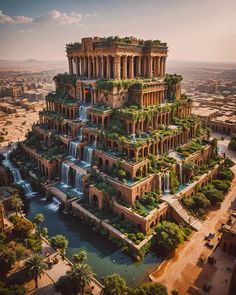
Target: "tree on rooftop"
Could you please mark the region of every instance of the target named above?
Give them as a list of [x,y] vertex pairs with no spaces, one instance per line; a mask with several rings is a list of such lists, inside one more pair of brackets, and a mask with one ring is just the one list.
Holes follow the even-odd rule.
[[163,222],[158,224],[156,228],[157,236],[157,242],[160,246],[164,247],[162,248],[168,251],[168,252],[174,249],[178,246],[178,244],[182,243],[184,239],[184,234],[181,230],[178,225],[172,222],[167,221],[163,221]]
[[103,281],[104,289],[103,287],[102,294],[105,295],[123,295],[127,294],[127,290],[128,290],[125,280],[118,275],[119,274],[114,273],[114,274],[107,276]]
[[34,223],[36,224],[38,231],[39,238],[41,235],[41,225],[44,221],[45,219],[43,214],[39,213],[35,215],[34,219]]
[[79,264],[82,263],[87,260],[87,252],[84,250],[82,250],[78,253],[73,254],[72,258],[72,262],[75,264]]
[[33,277],[33,278],[35,281],[35,287],[37,290],[38,286],[38,278],[40,278],[43,271],[47,269],[47,266],[45,262],[44,264],[43,257],[43,256],[38,253],[34,253],[26,260],[25,265],[25,269],[28,275]]
[[51,238],[51,245],[52,247],[61,251],[62,258],[64,258],[66,251],[66,250],[68,246],[68,240],[62,235],[57,235]]
[[21,212],[23,206],[24,206],[23,202],[19,196],[16,196],[12,198],[11,203],[12,206],[15,210],[16,215],[18,215],[18,212]]

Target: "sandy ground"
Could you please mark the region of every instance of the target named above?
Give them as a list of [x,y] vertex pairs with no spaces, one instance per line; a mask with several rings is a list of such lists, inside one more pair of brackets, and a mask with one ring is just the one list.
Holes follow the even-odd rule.
[[0,119],[0,131],[3,132],[8,132],[8,134],[4,135],[5,141],[1,143],[0,142],[0,147],[2,148],[8,145],[9,142],[14,142],[21,141],[25,139],[25,135],[28,131],[28,129],[31,130],[32,128],[33,123],[38,121],[39,117],[38,116],[38,111],[35,112],[31,111],[21,110],[23,111],[15,114],[10,114],[5,117],[6,118]]
[[[180,292],[180,294],[207,294],[202,291],[203,284],[210,283],[213,287],[209,294],[220,295],[227,295],[228,293],[231,275],[227,268],[232,268],[235,258],[225,253],[218,247],[216,247],[218,238],[218,230],[222,222],[226,220],[228,216],[228,209],[235,209],[236,193],[236,176],[232,183],[231,189],[222,204],[220,209],[212,211],[208,214],[207,218],[203,226],[199,232],[194,232],[186,242],[178,248],[174,256],[163,263],[161,267],[150,275],[150,278],[154,281],[160,282],[166,285],[169,291],[176,290]],[[219,141],[220,152],[226,152],[227,156],[236,161],[236,153],[227,150],[228,141],[230,140],[226,139],[223,141]],[[216,238],[212,241],[215,246],[213,250],[208,249],[203,245],[205,244],[204,237],[210,233],[216,233]],[[206,262],[202,264],[198,262],[200,257],[202,257],[206,260],[209,255],[213,255],[217,262],[214,266],[212,266]],[[234,173],[236,173],[236,165],[233,168]]]

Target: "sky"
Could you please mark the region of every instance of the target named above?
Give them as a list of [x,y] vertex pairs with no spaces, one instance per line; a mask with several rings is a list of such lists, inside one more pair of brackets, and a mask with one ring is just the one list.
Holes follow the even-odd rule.
[[236,0],[0,0],[0,59],[21,59],[62,60],[66,59],[65,48],[65,43],[78,42],[84,37],[95,36],[133,36],[143,39],[158,39],[168,43],[170,60],[221,62],[236,62]]

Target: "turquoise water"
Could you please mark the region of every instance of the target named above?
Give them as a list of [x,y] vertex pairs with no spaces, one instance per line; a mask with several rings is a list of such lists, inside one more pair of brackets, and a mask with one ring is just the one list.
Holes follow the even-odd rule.
[[56,207],[46,200],[46,198],[34,197],[28,199],[28,203],[26,206],[27,217],[32,220],[35,214],[40,212],[44,214],[45,218],[43,225],[48,228],[49,234],[51,236],[58,234],[64,235],[69,241],[67,256],[70,258],[75,253],[83,249],[87,251],[88,259],[88,263],[92,266],[98,280],[105,276],[114,273],[120,274],[126,281],[129,286],[136,286],[144,280],[150,272],[156,269],[161,262],[161,257],[158,258],[155,254],[149,253],[141,263],[134,263],[133,259],[123,253],[114,245],[108,240],[103,238],[97,233],[93,231],[86,225],[82,224],[79,219],[70,215],[66,215],[58,211]]

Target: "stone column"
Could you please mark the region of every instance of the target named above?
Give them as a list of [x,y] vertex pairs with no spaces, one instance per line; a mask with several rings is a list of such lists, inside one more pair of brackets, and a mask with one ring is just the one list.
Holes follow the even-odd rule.
[[79,77],[79,57],[76,57],[76,76]]
[[133,56],[130,56],[129,59],[129,78],[132,79],[134,78],[134,60]]
[[73,70],[72,57],[68,57],[69,73],[69,74],[73,74]]
[[115,56],[114,61],[114,79],[118,79],[118,81],[121,77],[120,76],[120,60],[121,60],[120,56]]
[[127,79],[127,56],[123,56],[123,77],[121,78],[126,79]]
[[135,68],[136,72],[136,77],[140,77],[141,75],[141,58],[142,57],[138,56],[136,58],[136,65],[135,63],[136,70]]
[[157,57],[157,75],[160,76],[161,76],[161,58],[159,57]]
[[96,76],[96,58],[94,57],[92,57],[93,65],[93,75],[92,75],[94,79]]
[[148,78],[151,78],[153,74],[152,71],[152,57],[150,56],[148,56],[148,76],[147,74]]
[[165,76],[166,66],[166,57],[163,57],[163,76]]
[[101,58],[101,77],[104,78],[104,64],[103,55]]
[[106,68],[106,78],[109,79],[110,79],[110,57],[108,56],[106,56],[107,65]]
[[92,77],[91,76],[91,59],[89,55],[88,60],[88,78]]

